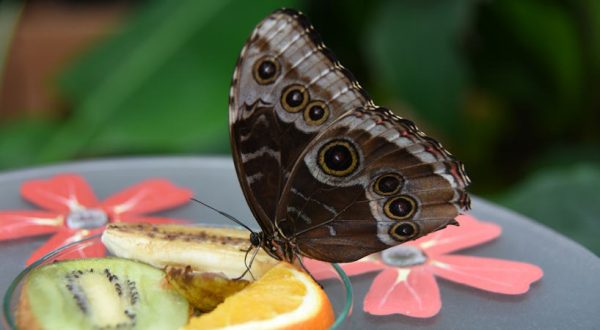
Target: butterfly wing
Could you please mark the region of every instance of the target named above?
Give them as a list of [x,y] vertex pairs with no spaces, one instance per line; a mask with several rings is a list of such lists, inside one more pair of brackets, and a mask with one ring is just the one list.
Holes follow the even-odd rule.
[[440,144],[420,131],[411,121],[401,118],[382,108],[358,108],[340,118],[313,140],[300,157],[285,187],[277,214],[276,223],[281,234],[294,243],[301,254],[324,261],[335,262],[349,262],[378,251],[414,239],[456,223],[454,219],[462,209],[469,207],[469,198],[465,190],[469,182],[461,163],[453,158]]
[[344,113],[357,107],[366,106],[370,101],[363,89],[357,84],[350,73],[337,62],[331,52],[321,43],[320,38],[305,16],[295,11],[283,9],[275,12],[260,23],[253,32],[242,50],[234,73],[230,94],[230,136],[234,160],[240,183],[248,203],[263,230],[268,233],[272,232],[277,203],[294,164],[307,144],[321,131]]

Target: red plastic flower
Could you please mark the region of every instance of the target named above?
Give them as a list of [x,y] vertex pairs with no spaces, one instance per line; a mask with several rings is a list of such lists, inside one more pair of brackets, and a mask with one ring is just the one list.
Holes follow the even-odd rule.
[[[53,250],[67,244],[101,232],[108,222],[136,222],[163,223],[184,222],[176,219],[144,216],[148,213],[165,210],[181,205],[189,201],[192,195],[190,190],[177,187],[165,179],[149,179],[128,188],[108,198],[102,202],[97,201],[96,197],[83,177],[73,174],[62,174],[46,180],[33,180],[25,182],[21,188],[21,194],[24,199],[46,210],[44,211],[21,210],[9,211],[0,211],[0,240],[6,240],[46,234],[54,234],[50,239],[33,253],[25,263],[31,263]],[[102,256],[106,253],[102,244],[92,244],[78,251],[80,257]]]
[[[447,254],[487,242],[501,235],[501,228],[496,224],[479,221],[467,214],[457,217],[461,227],[450,227],[414,241],[399,245],[354,262],[340,265],[349,276],[376,271],[381,271],[375,278],[364,300],[364,312],[377,315],[401,314],[418,318],[434,317],[441,309],[441,298],[435,276],[486,291],[510,295],[523,294],[529,290],[530,284],[540,279],[543,274],[542,268],[531,264],[497,259]],[[313,275],[322,279],[331,276],[326,273],[321,273],[322,268],[318,261],[306,260],[307,266]]]

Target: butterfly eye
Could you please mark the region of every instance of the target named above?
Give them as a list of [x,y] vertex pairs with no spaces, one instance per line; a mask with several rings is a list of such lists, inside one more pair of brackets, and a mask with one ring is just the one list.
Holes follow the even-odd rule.
[[312,101],[306,108],[304,112],[304,118],[306,122],[310,125],[319,125],[323,123],[328,119],[329,115],[329,110],[326,104],[320,101]]
[[260,84],[264,85],[272,83],[276,78],[279,72],[280,66],[278,62],[274,59],[270,57],[265,57],[258,60],[254,65],[253,72],[255,80]]
[[410,239],[414,237],[418,234],[418,229],[415,224],[411,222],[406,221],[402,222],[396,224],[390,228],[389,233],[392,238],[398,241],[405,241]]
[[252,245],[253,246],[255,247],[260,246],[261,240],[259,234],[255,232],[252,232],[250,235],[250,241]]
[[416,210],[416,203],[414,199],[408,196],[397,196],[389,199],[384,205],[384,211],[389,218],[398,220],[402,220],[408,218],[414,214]]
[[347,176],[356,170],[358,166],[358,154],[354,146],[350,142],[343,140],[333,140],[322,147],[319,152],[319,164],[322,170],[326,173],[338,177]]
[[373,186],[374,192],[380,195],[393,195],[400,191],[403,183],[403,179],[399,175],[395,174],[386,174],[377,178]]
[[295,113],[300,111],[305,107],[309,100],[309,96],[307,90],[303,87],[299,85],[290,85],[283,91],[281,99],[281,103],[283,107],[286,111]]

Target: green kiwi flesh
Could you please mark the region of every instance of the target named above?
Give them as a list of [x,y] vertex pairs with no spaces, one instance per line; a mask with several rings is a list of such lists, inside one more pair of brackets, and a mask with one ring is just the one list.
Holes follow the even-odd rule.
[[188,302],[175,291],[166,287],[164,281],[165,272],[140,262],[117,258],[97,258],[62,261],[40,267],[30,273],[22,289],[17,317],[18,329],[178,329],[187,323],[189,314]]

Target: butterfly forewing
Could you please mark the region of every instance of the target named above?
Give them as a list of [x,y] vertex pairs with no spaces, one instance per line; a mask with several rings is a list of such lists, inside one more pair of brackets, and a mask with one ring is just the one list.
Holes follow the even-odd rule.
[[322,45],[319,37],[305,17],[296,11],[280,10],[263,20],[252,33],[240,55],[233,79],[230,95],[230,127],[231,141],[238,177],[249,205],[264,231],[272,232],[277,204],[293,166],[304,148],[317,134],[347,111],[367,105],[370,101],[348,71],[339,65],[329,50]]

